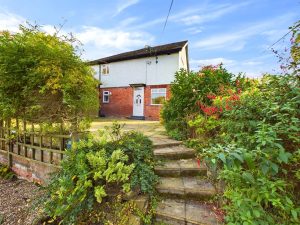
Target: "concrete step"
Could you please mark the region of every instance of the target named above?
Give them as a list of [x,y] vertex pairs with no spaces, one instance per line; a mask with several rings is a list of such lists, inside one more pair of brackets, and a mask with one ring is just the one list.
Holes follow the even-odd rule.
[[167,147],[170,147],[177,146],[182,144],[182,141],[179,141],[167,138],[168,137],[149,137],[150,139],[153,143],[154,150],[155,149]]
[[160,148],[156,149],[154,149],[154,153],[155,157],[163,159],[186,159],[195,158],[195,155],[196,151],[192,149],[190,149],[184,146],[180,145],[179,146],[167,147]]
[[213,197],[216,193],[216,189],[215,188],[209,181],[195,177],[181,177],[177,178],[169,177],[162,177],[160,178],[160,182],[156,187],[157,191],[161,194],[159,195],[166,196],[172,198],[186,199],[201,200],[209,199]]
[[207,173],[207,168],[204,162],[199,162],[195,159],[182,159],[178,160],[168,160],[156,166],[155,167],[155,173],[160,176],[169,177],[191,176],[204,175],[208,174]]
[[199,202],[195,202],[183,200],[166,199],[159,203],[156,211],[155,218],[156,222],[163,222],[164,224],[177,225],[213,225],[222,224],[218,220],[213,210],[207,205],[203,203]]

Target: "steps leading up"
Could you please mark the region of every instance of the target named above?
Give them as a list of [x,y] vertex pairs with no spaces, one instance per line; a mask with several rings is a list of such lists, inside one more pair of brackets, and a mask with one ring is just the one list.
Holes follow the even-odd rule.
[[166,223],[172,225],[215,225],[220,224],[216,218],[214,211],[209,206],[199,202],[182,200],[166,199],[159,203],[157,210],[156,217],[156,221]]
[[177,146],[169,147],[165,147],[154,149],[154,156],[158,158],[165,159],[186,159],[195,158],[195,150],[184,147],[184,146],[179,145]]
[[205,200],[211,199],[217,192],[215,187],[207,180],[207,168],[205,163],[197,161],[195,156],[196,152],[195,150],[183,146],[181,142],[170,140],[172,139],[159,139],[157,140],[153,140],[155,148],[154,149],[154,155],[157,160],[157,164],[154,169],[156,174],[160,176],[160,181],[156,188],[160,196],[165,199],[159,203],[155,216],[156,222],[163,222],[163,224],[174,225],[209,225],[222,224],[215,218],[217,218],[210,204],[206,204]]
[[191,176],[195,176],[199,175],[203,176],[207,174],[207,169],[205,163],[201,163],[199,162],[195,159],[181,159],[179,160],[168,160],[158,165],[154,168],[157,175],[165,177],[170,177]]
[[197,177],[181,177],[177,178],[167,177],[161,177],[160,182],[157,186],[157,190],[161,195],[166,196],[172,196],[173,198],[202,200],[209,199],[215,195],[216,194],[216,190],[215,188],[209,181],[205,180],[198,179]]
[[170,147],[177,146],[182,144],[182,141],[179,141],[167,138],[154,137],[150,137],[150,139],[153,143],[154,150],[155,149],[167,147]]

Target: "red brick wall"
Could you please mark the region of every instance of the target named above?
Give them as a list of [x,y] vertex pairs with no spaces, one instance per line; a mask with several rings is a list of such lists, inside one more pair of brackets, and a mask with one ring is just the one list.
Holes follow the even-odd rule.
[[169,99],[170,95],[170,85],[152,85],[150,86],[146,86],[145,89],[145,103],[144,114],[146,119],[149,120],[159,120],[160,116],[160,111],[162,107],[161,105],[151,105],[151,89],[154,88],[166,88],[167,94],[167,99]]
[[[13,155],[12,158],[12,169],[16,174],[18,177],[29,181],[34,182],[41,184],[45,184],[50,177],[50,174],[55,172],[59,169],[58,168],[45,164],[34,161],[29,160],[31,159],[26,159],[19,156]],[[0,163],[7,165],[8,161],[7,160],[7,154],[5,153],[0,152]]]
[[[100,103],[101,107],[100,111],[101,115],[119,117],[128,117],[132,116],[133,110],[133,87],[119,87],[117,88],[100,88]],[[144,90],[145,91],[144,96],[144,113],[145,119],[150,120],[159,120],[161,107],[160,105],[151,105],[151,88],[167,88],[167,100],[170,96],[170,85],[152,85],[150,86],[146,86]],[[112,92],[109,98],[109,103],[103,103],[102,95],[104,90]]]
[[[132,87],[122,87],[118,88],[101,88],[100,91],[100,104],[101,106],[100,111],[101,115],[110,116],[123,117],[127,117],[132,116],[133,110],[133,91]],[[109,97],[109,103],[103,103],[103,101],[102,97],[103,91],[109,91],[112,93]]]

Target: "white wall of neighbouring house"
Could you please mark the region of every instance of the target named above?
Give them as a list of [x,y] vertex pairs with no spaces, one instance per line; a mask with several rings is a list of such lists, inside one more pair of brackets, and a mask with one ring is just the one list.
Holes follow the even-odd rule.
[[179,53],[173,53],[175,54],[157,56],[157,59],[155,56],[129,60],[114,62],[108,64],[109,68],[109,74],[101,74],[101,78],[102,88],[113,87],[125,87],[131,84],[135,84],[142,83],[148,85],[169,84],[174,81],[175,77],[175,72],[180,69],[179,60]]
[[184,68],[182,69],[188,70],[188,61],[187,50],[187,46],[186,44],[179,53],[179,68]]
[[100,80],[99,79],[100,65],[95,65],[90,67],[93,69],[94,73],[94,77],[96,80]]

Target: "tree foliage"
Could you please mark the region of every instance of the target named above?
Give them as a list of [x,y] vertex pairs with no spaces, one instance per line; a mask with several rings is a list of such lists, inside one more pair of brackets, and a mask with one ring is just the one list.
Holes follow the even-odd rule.
[[[265,75],[259,79],[251,79],[239,78],[225,89],[221,83],[218,91],[206,95],[190,96],[190,98],[201,98],[198,105],[201,111],[196,117],[191,118],[188,124],[196,133],[192,140],[187,141],[190,145],[198,150],[199,160],[205,160],[219,184],[225,182],[224,190],[222,194],[223,206],[226,212],[225,222],[229,224],[300,224],[300,168],[300,90],[299,67],[299,21],[291,29],[292,34],[289,59],[285,59],[280,55],[281,68],[283,69],[283,75]],[[195,91],[194,95],[199,95]]]
[[0,37],[0,118],[20,118],[32,121],[45,121],[56,122],[78,120],[88,115],[94,110],[98,108],[97,82],[93,77],[93,72],[85,62],[80,59],[76,52],[76,48],[71,44],[74,44],[74,38],[65,36],[59,36],[57,32],[53,35],[47,34],[41,31],[38,26],[34,26],[28,27],[20,26],[20,32],[13,34],[5,31]]
[[205,97],[211,93],[217,93],[221,84],[224,88],[231,85],[233,81],[233,75],[220,65],[216,66],[210,66],[204,67],[198,72],[189,72],[182,70],[178,71],[175,75],[175,80],[171,86],[171,99],[165,103],[161,115],[162,119],[167,131],[173,138],[180,139],[184,139],[189,136],[188,121],[197,114],[201,113],[199,106],[195,103],[200,102],[207,103],[211,101]]

